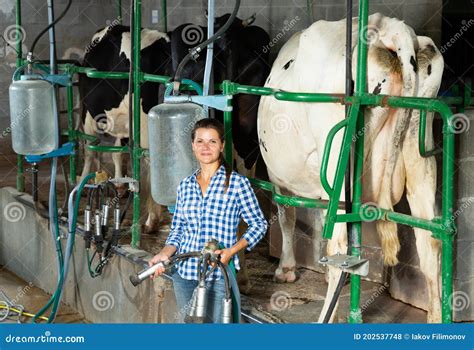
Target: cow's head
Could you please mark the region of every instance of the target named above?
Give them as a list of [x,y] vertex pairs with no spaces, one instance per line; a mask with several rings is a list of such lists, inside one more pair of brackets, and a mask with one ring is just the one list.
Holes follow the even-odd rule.
[[[239,36],[244,28],[249,26],[255,21],[256,15],[255,12],[253,15],[243,20],[237,17],[236,17],[227,30],[222,36],[215,41],[215,47],[223,51],[227,50],[229,46],[233,40],[238,40]],[[215,18],[215,26],[214,30],[216,32],[225,25],[229,18],[231,14],[226,14],[219,17]]]

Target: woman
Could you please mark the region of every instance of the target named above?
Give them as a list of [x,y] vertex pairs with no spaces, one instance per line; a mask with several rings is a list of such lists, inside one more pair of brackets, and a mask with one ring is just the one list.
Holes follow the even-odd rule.
[[[182,180],[178,187],[176,207],[169,236],[163,249],[150,260],[150,265],[167,260],[176,253],[180,254],[195,251],[201,251],[205,243],[212,239],[215,239],[226,248],[215,251],[226,266],[232,258],[237,271],[240,267],[237,253],[243,249],[251,250],[265,234],[267,225],[254,193],[247,178],[232,171],[224,162],[223,154],[224,144],[224,126],[216,119],[207,118],[196,122],[192,132],[192,149],[200,165],[199,169],[190,176]],[[179,315],[178,321],[182,322],[189,308],[192,294],[198,283],[198,258],[192,258],[179,263],[172,277]],[[208,322],[221,323],[222,300],[225,294],[224,280],[217,268],[206,280],[208,295]],[[237,242],[237,228],[241,218],[247,223],[248,229]],[[156,277],[164,272],[164,268],[158,268],[155,274]]]

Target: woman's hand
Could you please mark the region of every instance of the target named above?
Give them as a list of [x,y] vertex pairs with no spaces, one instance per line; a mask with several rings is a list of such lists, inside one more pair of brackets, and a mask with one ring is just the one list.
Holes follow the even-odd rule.
[[235,253],[233,249],[231,248],[228,248],[224,249],[216,250],[215,253],[216,254],[220,255],[220,260],[224,265],[228,265],[229,261],[233,256]]
[[[169,261],[169,257],[167,254],[160,252],[160,253],[156,255],[148,262],[149,266],[152,266],[160,262]],[[164,273],[165,269],[165,265],[158,267],[153,275],[150,276],[152,279],[159,276]]]

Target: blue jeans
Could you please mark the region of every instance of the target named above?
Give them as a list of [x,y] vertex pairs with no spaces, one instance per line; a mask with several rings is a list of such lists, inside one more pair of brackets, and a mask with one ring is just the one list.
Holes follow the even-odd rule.
[[[199,282],[195,280],[187,280],[182,278],[177,271],[172,274],[174,290],[177,306],[177,313],[175,319],[177,323],[184,323],[185,316],[189,313],[193,292]],[[208,301],[207,303],[208,307],[206,322],[209,323],[222,323],[222,305],[225,294],[225,284],[223,278],[219,280],[206,282]]]

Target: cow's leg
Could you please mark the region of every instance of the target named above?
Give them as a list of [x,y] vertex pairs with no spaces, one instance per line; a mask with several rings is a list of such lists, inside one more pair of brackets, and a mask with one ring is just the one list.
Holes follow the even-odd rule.
[[[143,206],[141,206],[141,210],[143,214],[140,219],[140,223],[143,224],[143,232],[146,234],[157,233],[161,219],[162,213],[162,207],[153,200],[151,193],[150,159],[148,158],[144,158],[142,163],[141,172],[142,170],[141,176],[142,180],[141,184],[140,193],[142,194],[141,199]],[[144,225],[142,220],[146,218]]]
[[[347,254],[347,237],[346,232],[347,232],[345,224],[336,224],[333,233],[332,239],[328,241],[327,252],[328,256],[334,255],[338,253],[343,254]],[[333,267],[328,265],[328,287],[324,303],[318,322],[322,323],[325,317],[334,294],[342,272],[340,269]],[[329,318],[329,322],[333,322],[336,314],[339,302],[338,301],[335,306],[330,319]]]
[[161,207],[159,204],[155,203],[150,194],[150,195],[147,196],[146,203],[147,211],[148,213],[146,223],[145,221],[144,233],[148,234],[151,233],[157,233],[159,226],[159,225],[161,218]]
[[[433,219],[435,214],[436,172],[436,166],[434,158],[423,158],[419,155],[417,141],[417,137],[408,137],[404,145],[404,151],[403,155],[406,171],[406,187],[407,197],[410,207],[413,216],[429,220]],[[440,241],[431,237],[431,232],[415,228],[416,245],[420,263],[420,268],[426,279],[429,296],[429,304],[428,309],[427,322],[432,323],[441,323],[440,278]],[[418,126],[414,122],[408,136],[418,133]]]
[[294,207],[283,206],[278,204],[278,215],[282,238],[282,250],[279,265],[275,272],[274,279],[277,282],[294,282],[296,279],[296,262],[294,252],[294,248],[293,239],[295,226],[296,212]]
[[[123,177],[123,157],[122,153],[118,152],[114,152],[113,154],[112,152],[112,157],[114,165],[114,178],[119,178]],[[122,197],[126,192],[126,185],[122,183],[117,183],[116,186],[117,191],[119,196]],[[121,141],[122,139],[117,137],[115,140],[115,146],[121,146]]]
[[[94,152],[89,150],[86,146],[90,143],[86,141],[86,144],[84,148],[84,164],[82,173],[79,181],[80,181],[87,175],[91,172],[91,169],[92,161],[94,158]],[[96,136],[95,127],[95,122],[89,112],[87,112],[84,124],[84,132],[89,135]]]

